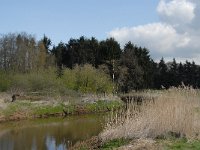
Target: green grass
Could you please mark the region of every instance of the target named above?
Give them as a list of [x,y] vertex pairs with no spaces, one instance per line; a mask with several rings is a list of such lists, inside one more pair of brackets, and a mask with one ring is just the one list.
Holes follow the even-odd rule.
[[30,102],[17,102],[13,103],[10,103],[6,109],[2,110],[1,109],[1,113],[7,117],[11,116],[12,115],[17,112],[23,112],[32,110],[33,107]]
[[88,111],[94,112],[109,111],[120,108],[122,105],[123,104],[118,101],[102,101],[100,100],[95,103],[90,104],[86,104],[86,106],[85,106]]
[[46,115],[51,114],[62,113],[63,111],[63,107],[61,105],[57,105],[55,106],[44,106],[36,107],[33,112],[34,115]]
[[200,141],[187,141],[186,139],[182,139],[180,140],[176,140],[169,143],[171,144],[167,144],[166,149],[169,150],[200,150]]
[[103,145],[102,144],[101,150],[110,150],[114,148],[116,148],[127,144],[131,141],[127,139],[114,139],[116,140],[112,140],[108,142]]
[[65,105],[61,103],[53,104],[49,105],[51,104],[46,105],[42,104],[32,103],[31,101],[27,101],[23,100],[25,101],[17,101],[13,103],[9,103],[6,109],[2,110],[0,110],[0,114],[4,116],[5,116],[5,118],[9,119],[9,117],[17,113],[20,113],[22,116],[31,118],[45,116],[50,116],[59,115],[63,114],[63,110],[68,113],[65,115],[70,115],[96,113],[105,112],[113,110],[118,108],[123,105],[119,102],[115,101],[108,101],[110,102],[104,101],[98,101],[95,103],[77,104],[78,105],[73,104]]
[[63,110],[61,105],[52,106],[48,105],[38,106],[38,104],[34,104],[29,101],[25,102],[26,101],[17,101],[19,102],[10,103],[6,109],[2,110],[1,109],[1,114],[5,115],[4,116],[9,118],[12,115],[16,113],[24,113],[24,115],[29,116],[36,115],[36,116],[52,114],[60,113],[64,112],[61,110]]
[[[188,141],[187,139],[183,138],[182,139],[166,140],[156,141],[162,144],[163,145],[163,149],[166,150],[200,150],[200,141],[194,140]],[[102,144],[101,150],[111,150],[115,148],[116,148],[129,144],[131,140],[125,139],[121,138],[123,139],[117,139],[106,142],[103,146]]]

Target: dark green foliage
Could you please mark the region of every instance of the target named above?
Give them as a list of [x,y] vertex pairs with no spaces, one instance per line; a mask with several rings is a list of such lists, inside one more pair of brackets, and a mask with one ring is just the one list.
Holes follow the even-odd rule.
[[173,59],[173,61],[170,67],[169,71],[168,75],[169,73],[169,84],[171,85],[178,86],[180,82],[178,79],[179,75],[178,77],[178,64],[177,64],[175,59]]
[[51,44],[52,44],[51,39],[49,39],[45,34],[42,40],[43,43],[46,50],[46,53],[49,53],[50,52],[50,48]]
[[109,62],[114,59],[115,59],[115,60],[120,58],[121,51],[119,43],[112,38],[108,39],[104,40],[106,41],[101,41],[100,44],[99,52],[99,56],[101,60],[101,62],[107,62],[107,61]]
[[192,88],[199,88],[200,86],[200,79],[199,81],[200,73],[200,66],[196,65],[193,61],[192,63],[187,61],[183,64],[181,63],[177,64],[175,59],[173,59],[172,63],[165,63],[163,58],[162,58],[156,68],[157,69],[154,82],[155,83],[155,87],[159,89],[160,87],[169,88],[170,86],[174,86],[177,87],[181,85],[192,86],[194,87]]
[[68,52],[66,45],[63,43],[61,42],[57,45],[59,46],[54,47],[56,46],[53,47],[52,51],[51,51],[54,56],[55,56],[56,60],[56,65],[59,67],[63,67],[61,66],[65,63],[66,59],[65,61],[66,57],[65,59],[66,56],[67,58]]
[[118,71],[118,85],[120,86],[120,90],[123,92],[127,92],[133,90],[137,90],[147,88],[151,88],[153,87],[154,67],[154,63],[152,59],[150,58],[148,50],[145,48],[138,47],[134,45],[130,42],[128,42],[125,46],[123,51],[121,55]]
[[[143,82],[143,77],[144,71],[140,65],[139,64],[139,60],[137,56],[134,54],[136,53],[135,49],[132,44],[128,43],[129,44],[125,45],[124,52],[122,54],[120,62],[121,63],[121,67],[126,69],[120,69],[119,72],[119,83],[121,83],[122,82],[123,84],[121,85],[122,89],[120,89],[124,92],[127,92],[131,90],[136,89],[141,87]],[[123,79],[125,83],[124,84],[122,81]]]
[[169,87],[169,83],[168,78],[169,77],[167,65],[165,63],[164,59],[162,58],[159,63],[158,66],[157,71],[157,75],[155,80],[157,88],[159,88],[163,87],[167,88]]

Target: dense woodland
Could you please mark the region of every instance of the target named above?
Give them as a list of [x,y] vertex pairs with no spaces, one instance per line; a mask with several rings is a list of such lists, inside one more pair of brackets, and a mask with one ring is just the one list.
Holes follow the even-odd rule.
[[178,86],[183,84],[192,86],[195,88],[200,88],[200,67],[193,62],[177,63],[175,59],[170,62],[166,63],[162,57],[159,63],[157,63],[152,59],[147,48],[140,47],[130,42],[126,43],[123,49],[115,39],[111,38],[100,41],[93,37],[91,38],[87,38],[83,36],[77,39],[71,38],[67,43],[61,42],[57,45],[53,45],[50,39],[45,35],[41,40],[37,41],[34,36],[24,33],[19,34],[5,34],[0,36],[0,72],[13,75],[18,73],[27,74],[30,72],[36,72],[40,70],[47,70],[55,67],[56,77],[54,78],[60,78],[64,75],[64,71],[66,68],[72,70],[78,66],[90,65],[97,69],[102,71],[110,76],[110,80],[114,82],[116,87],[115,90],[122,92],[128,92],[132,90],[151,89],[169,88],[171,86]]

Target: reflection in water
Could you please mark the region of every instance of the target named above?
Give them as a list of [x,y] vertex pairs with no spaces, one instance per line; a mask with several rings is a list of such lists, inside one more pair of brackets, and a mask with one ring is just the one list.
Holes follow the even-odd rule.
[[61,118],[54,118],[46,119],[31,121],[24,121],[8,123],[0,125],[0,150],[63,150],[67,149],[67,145],[72,144],[80,140],[86,139],[98,134],[102,129],[103,116],[99,115],[84,115],[82,116],[76,116],[63,119]]

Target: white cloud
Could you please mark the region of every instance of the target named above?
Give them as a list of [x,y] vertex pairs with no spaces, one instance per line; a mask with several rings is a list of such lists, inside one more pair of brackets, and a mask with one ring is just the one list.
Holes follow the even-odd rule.
[[186,0],[172,0],[167,2],[166,0],[161,0],[158,5],[157,10],[162,21],[173,24],[178,24],[189,23],[194,19],[195,15],[194,11],[195,9],[195,4]]
[[114,29],[114,30],[109,33],[109,36],[113,37],[117,40],[123,45],[129,41],[134,41],[135,44],[141,45],[162,54],[167,54],[176,49],[176,48],[180,48],[185,46],[189,43],[190,39],[185,34],[181,35],[179,35],[176,31],[171,25],[160,23],[151,23],[153,24],[148,24],[146,25],[129,28]]
[[160,17],[160,22],[155,23],[151,23],[134,27],[128,27],[113,29],[108,35],[109,37],[113,37],[117,40],[123,45],[129,41],[140,46],[147,47],[152,55],[154,59],[159,59],[163,56],[164,57],[171,58],[176,57],[181,60],[184,59],[192,60],[190,59],[196,60],[200,59],[200,19],[200,0],[161,0],[158,5],[157,10],[158,14]]

